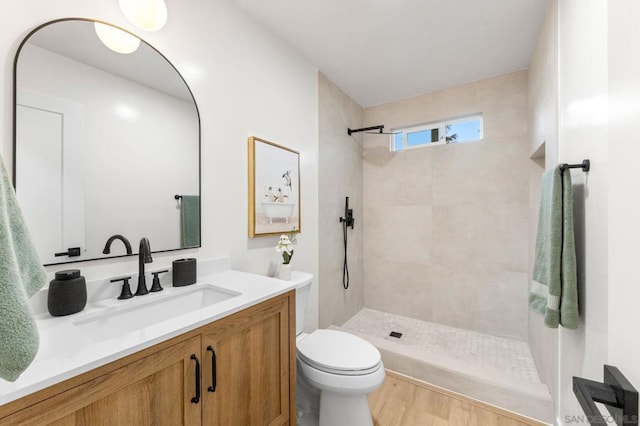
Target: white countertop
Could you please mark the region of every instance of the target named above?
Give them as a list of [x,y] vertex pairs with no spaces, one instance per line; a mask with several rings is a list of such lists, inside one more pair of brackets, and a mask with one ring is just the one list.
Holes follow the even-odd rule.
[[[120,286],[108,283],[108,279],[87,283],[89,298],[88,304],[82,312],[64,317],[52,317],[46,310],[42,311],[43,294],[37,295],[33,303],[40,339],[40,348],[33,362],[17,381],[12,383],[0,379],[0,405],[13,401],[27,395],[177,336],[291,290],[310,280],[312,275],[301,272],[294,272],[290,281],[284,281],[259,275],[226,269],[230,263],[227,257],[206,262],[198,262],[198,283],[184,287],[174,287],[164,284],[164,291],[126,300],[117,300]],[[154,298],[170,297],[192,289],[198,286],[203,287],[214,285],[224,290],[241,294],[218,303],[129,332],[125,329],[115,337],[106,336],[103,341],[94,336],[90,339],[72,324],[106,309],[127,305],[133,308],[137,304],[143,305]],[[95,289],[99,285],[108,285],[109,290]],[[134,293],[137,281],[131,279],[131,286]]]

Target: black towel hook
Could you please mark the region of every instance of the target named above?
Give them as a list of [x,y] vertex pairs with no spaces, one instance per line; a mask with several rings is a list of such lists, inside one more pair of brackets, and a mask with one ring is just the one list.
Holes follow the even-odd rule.
[[560,165],[561,172],[567,169],[577,168],[581,168],[583,172],[588,172],[590,169],[590,161],[589,159],[585,159],[582,163],[578,164],[568,164],[564,163]]
[[182,195],[175,195],[174,198],[175,200],[179,200],[182,199]]

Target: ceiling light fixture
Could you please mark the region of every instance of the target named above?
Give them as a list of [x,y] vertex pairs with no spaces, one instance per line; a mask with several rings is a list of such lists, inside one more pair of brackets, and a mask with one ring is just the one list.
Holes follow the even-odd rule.
[[115,52],[123,54],[128,54],[134,52],[139,47],[140,39],[118,28],[108,25],[96,22],[94,24],[95,31],[98,37],[103,44]]
[[164,0],[119,0],[119,4],[122,11],[128,20],[133,24],[139,28],[148,31],[156,31],[162,28],[167,23],[167,8]]

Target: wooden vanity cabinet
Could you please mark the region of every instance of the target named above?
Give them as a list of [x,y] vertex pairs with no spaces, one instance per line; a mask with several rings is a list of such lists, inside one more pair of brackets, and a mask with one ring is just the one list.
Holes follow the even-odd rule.
[[0,407],[0,425],[44,425],[67,426],[94,425],[183,425],[187,426],[210,425],[295,425],[295,293],[291,291],[182,335],[73,378]]
[[202,352],[204,359],[203,424],[220,426],[235,425],[284,425],[289,423],[295,404],[291,397],[295,392],[294,384],[290,384],[290,378],[295,376],[291,368],[295,368],[295,358],[291,356],[291,338],[295,346],[295,328],[291,337],[289,327],[289,309],[295,313],[295,308],[289,306],[289,299],[282,298],[271,303],[257,305],[255,309],[217,321],[203,330],[202,337]]

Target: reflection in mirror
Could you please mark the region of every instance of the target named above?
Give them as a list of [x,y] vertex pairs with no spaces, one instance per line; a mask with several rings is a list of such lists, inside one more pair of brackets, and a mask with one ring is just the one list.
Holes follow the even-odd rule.
[[126,255],[124,244],[114,244],[109,254],[102,254],[106,243],[114,235],[124,236],[136,250],[141,237],[149,238],[153,252],[200,246],[200,126],[198,110],[190,90],[181,76],[166,58],[144,41],[129,55],[109,50],[98,38],[92,20],[68,19],[48,23],[34,30],[23,42],[16,55],[15,76],[14,181],[19,202],[42,262],[46,265]]
[[115,52],[125,54],[129,54],[138,49],[141,39],[120,29],[103,23],[95,22],[94,27],[97,36],[104,45]]

